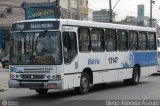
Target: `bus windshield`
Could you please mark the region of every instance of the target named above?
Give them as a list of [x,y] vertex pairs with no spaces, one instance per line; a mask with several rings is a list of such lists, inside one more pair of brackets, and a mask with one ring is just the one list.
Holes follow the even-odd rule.
[[56,65],[61,64],[62,60],[61,45],[61,41],[60,32],[56,31],[45,31],[43,32],[23,32],[11,33],[11,53],[10,64],[21,65],[19,64],[29,65],[33,64],[40,65]]
[[157,38],[157,46],[159,49],[160,45],[160,38]]

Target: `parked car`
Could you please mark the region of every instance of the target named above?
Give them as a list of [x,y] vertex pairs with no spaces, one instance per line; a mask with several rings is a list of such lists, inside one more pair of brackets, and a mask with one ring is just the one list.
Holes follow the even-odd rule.
[[0,63],[2,58],[3,58],[3,54],[1,52],[0,55]]
[[5,68],[7,66],[9,66],[9,54],[8,54],[2,58],[1,61],[2,67]]

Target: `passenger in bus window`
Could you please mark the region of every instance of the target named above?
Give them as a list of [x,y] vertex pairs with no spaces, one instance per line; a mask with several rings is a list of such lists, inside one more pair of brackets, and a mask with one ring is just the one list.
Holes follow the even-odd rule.
[[66,46],[64,44],[63,52],[64,50],[64,58],[66,58],[67,60],[68,56],[68,50]]

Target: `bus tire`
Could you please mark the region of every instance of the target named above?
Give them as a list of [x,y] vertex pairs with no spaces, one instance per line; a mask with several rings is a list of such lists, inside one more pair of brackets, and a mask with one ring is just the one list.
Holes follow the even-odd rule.
[[76,93],[80,94],[84,94],[88,93],[90,86],[90,80],[88,74],[85,72],[83,72],[81,76],[80,83],[80,87],[76,87],[75,89]]
[[48,90],[49,89],[36,89],[38,90],[34,90],[39,94],[43,94],[41,95],[46,94],[47,94]]
[[127,85],[135,85],[139,84],[140,76],[140,68],[136,66],[133,68],[132,77],[131,79],[127,79],[123,80],[124,84]]

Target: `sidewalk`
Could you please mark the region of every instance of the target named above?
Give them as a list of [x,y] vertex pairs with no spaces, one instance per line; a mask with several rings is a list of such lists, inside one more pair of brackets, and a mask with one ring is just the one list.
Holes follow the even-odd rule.
[[0,66],[0,92],[2,92],[8,89],[8,85],[9,75],[9,69],[7,68],[2,68],[1,64]]

